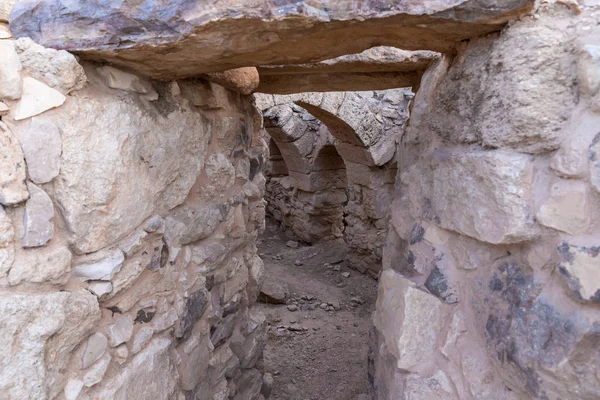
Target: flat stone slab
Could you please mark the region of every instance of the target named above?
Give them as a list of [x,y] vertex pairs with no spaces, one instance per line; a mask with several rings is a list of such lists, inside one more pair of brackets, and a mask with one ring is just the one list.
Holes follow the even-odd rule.
[[256,91],[263,93],[288,94],[306,92],[382,90],[386,89],[415,86],[419,81],[421,75],[432,61],[438,58],[440,54],[429,51],[407,51],[392,47],[378,46],[364,51],[358,54],[347,55],[315,63],[292,65],[268,65],[259,67],[260,84]]
[[366,50],[357,54],[346,55],[314,63],[278,65],[265,65],[257,68],[261,78],[270,75],[297,74],[330,73],[402,72],[424,71],[432,61],[439,57],[438,53],[431,51],[408,51],[393,47],[385,46],[378,46]]
[[11,13],[10,28],[15,37],[29,37],[46,47],[68,50],[90,60],[105,61],[132,68],[155,79],[168,80],[248,66],[309,63],[347,54],[356,54],[376,44],[412,50],[430,50],[452,54],[458,41],[500,30],[508,20],[513,19],[532,8],[534,0],[513,0],[490,2],[471,0],[444,0],[435,2],[384,0],[277,1],[259,2],[252,0],[217,0],[204,1],[176,0],[168,2],[153,0],[142,2],[127,0],[120,2],[75,2],[68,0],[37,0],[16,3]]

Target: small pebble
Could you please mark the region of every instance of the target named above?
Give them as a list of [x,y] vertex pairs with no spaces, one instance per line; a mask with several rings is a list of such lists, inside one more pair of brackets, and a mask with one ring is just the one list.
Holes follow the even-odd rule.
[[342,272],[341,274],[344,278],[348,278],[350,277],[350,273],[348,272]]
[[334,271],[339,271],[341,270],[341,266],[340,265],[336,265],[333,267]]
[[293,304],[289,305],[288,304],[287,308],[289,311],[294,312],[298,310],[298,306]]

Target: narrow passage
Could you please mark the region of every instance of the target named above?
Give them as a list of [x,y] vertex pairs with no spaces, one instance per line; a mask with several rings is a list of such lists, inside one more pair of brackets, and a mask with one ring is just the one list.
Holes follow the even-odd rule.
[[265,313],[269,326],[267,347],[264,352],[264,371],[272,374],[274,381],[271,400],[370,400],[367,368],[368,338],[376,298],[377,282],[371,278],[348,268],[345,261],[346,245],[341,241],[307,246],[289,241],[274,222],[267,218],[267,227],[259,243],[259,253],[265,264],[265,283],[257,307]]

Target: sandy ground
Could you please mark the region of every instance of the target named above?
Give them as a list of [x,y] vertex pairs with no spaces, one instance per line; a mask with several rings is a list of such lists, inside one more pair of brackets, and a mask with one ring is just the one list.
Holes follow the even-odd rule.
[[371,278],[348,268],[342,260],[345,250],[344,243],[330,243],[322,245],[308,246],[299,245],[297,249],[286,246],[287,239],[272,222],[268,221],[266,230],[259,243],[259,252],[265,263],[265,275],[288,286],[291,297],[286,304],[270,304],[258,303],[257,307],[266,314],[269,325],[268,341],[264,354],[264,369],[274,375],[273,390],[270,399],[278,400],[370,400],[367,370],[368,336],[371,325],[371,313],[375,306],[377,282]]

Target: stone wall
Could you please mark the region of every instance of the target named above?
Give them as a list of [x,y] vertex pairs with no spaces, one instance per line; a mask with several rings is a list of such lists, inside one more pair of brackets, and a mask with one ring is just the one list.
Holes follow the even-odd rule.
[[289,236],[310,243],[331,240],[343,236],[350,249],[348,260],[352,267],[376,276],[380,270],[382,249],[385,242],[396,173],[396,148],[409,115],[408,108],[413,95],[409,88],[383,91],[353,92],[305,93],[293,95],[255,95],[258,108],[263,110],[266,130],[272,141],[272,153],[267,174],[267,211],[280,222]]
[[598,150],[600,59],[600,32],[597,24],[598,6],[564,2],[542,2],[534,14],[511,24],[501,33],[469,41],[453,59],[443,58],[425,73],[414,103],[410,122],[402,142],[389,233],[383,257],[375,322],[376,330],[372,361],[375,386],[379,399],[396,399],[401,392],[406,399],[597,399],[600,395],[600,367],[598,291],[600,287],[600,204]]
[[4,399],[260,399],[263,379],[259,366],[267,329],[264,316],[252,309],[263,274],[262,260],[256,255],[255,239],[264,226],[264,177],[261,171],[268,150],[258,135],[260,120],[249,98],[202,80],[153,82],[110,66],[78,62],[70,53],[43,48],[26,39],[0,40],[0,334],[5,340],[0,349],[0,397]]

